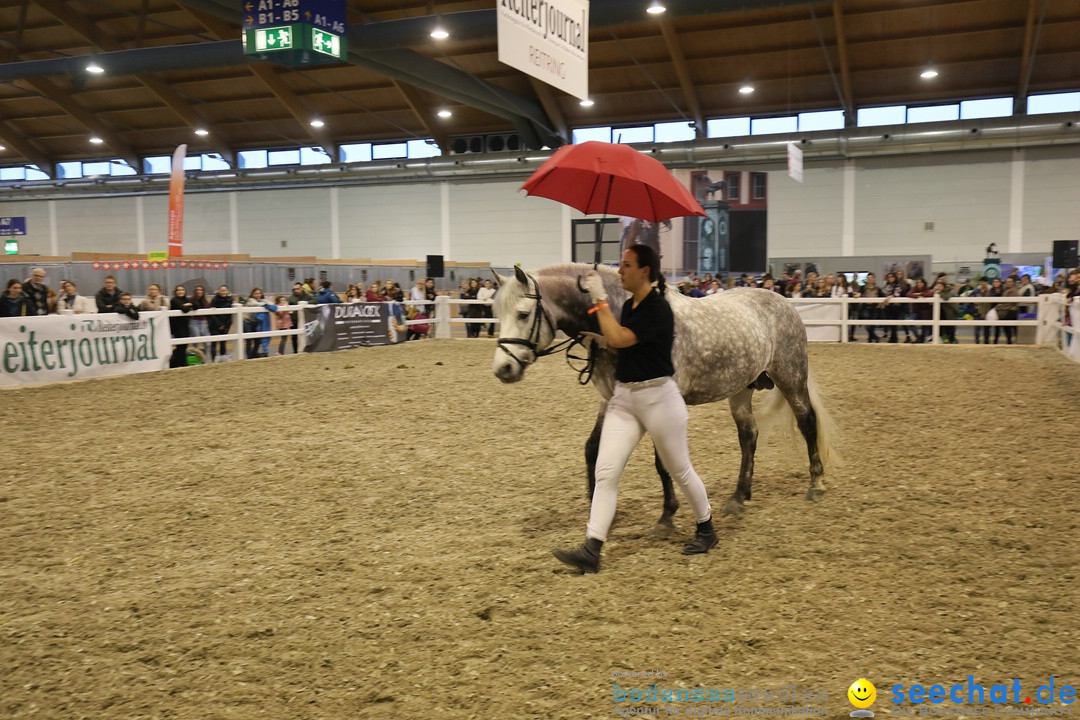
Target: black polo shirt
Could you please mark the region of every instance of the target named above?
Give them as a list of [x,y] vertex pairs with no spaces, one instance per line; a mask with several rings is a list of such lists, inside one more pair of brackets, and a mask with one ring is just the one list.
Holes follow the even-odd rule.
[[632,297],[627,300],[622,308],[621,325],[635,333],[637,344],[618,350],[616,380],[623,382],[639,382],[659,377],[672,376],[674,372],[671,357],[674,333],[674,317],[668,301],[653,290],[634,309]]

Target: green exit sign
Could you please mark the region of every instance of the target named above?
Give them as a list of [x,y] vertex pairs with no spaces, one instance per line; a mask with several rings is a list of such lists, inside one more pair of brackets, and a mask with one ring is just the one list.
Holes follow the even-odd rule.
[[311,50],[339,59],[344,57],[342,39],[340,36],[312,27],[311,30]]
[[5,254],[12,255],[16,255],[19,251],[18,244],[18,240],[9,238],[5,240]]
[[293,26],[283,26],[281,27],[258,28],[253,30],[255,50],[260,53],[271,51],[293,49],[295,35]]
[[280,26],[252,28],[245,29],[243,37],[244,53],[266,60],[277,62],[294,67],[303,65],[341,61],[347,53],[347,42],[344,36],[329,32],[307,23],[294,23]]

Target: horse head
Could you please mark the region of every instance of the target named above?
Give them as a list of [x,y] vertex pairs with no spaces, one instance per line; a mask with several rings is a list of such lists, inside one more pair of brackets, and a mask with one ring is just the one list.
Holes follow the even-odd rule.
[[514,276],[503,277],[496,274],[499,290],[494,299],[493,313],[499,320],[499,338],[492,370],[503,383],[513,383],[522,380],[526,368],[542,356],[555,339],[557,328],[544,304],[539,281],[516,265]]

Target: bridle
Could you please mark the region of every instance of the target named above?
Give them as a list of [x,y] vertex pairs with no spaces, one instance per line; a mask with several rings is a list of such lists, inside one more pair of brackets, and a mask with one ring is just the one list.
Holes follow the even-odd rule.
[[[529,334],[527,338],[504,337],[500,335],[496,345],[517,362],[523,371],[527,366],[541,357],[557,353],[575,342],[573,338],[551,344],[544,348],[538,348],[542,333],[542,323],[546,323],[554,339],[557,329],[542,301],[542,297],[538,281],[526,273],[526,287],[525,298],[535,300],[535,306],[532,312],[533,319]],[[531,352],[533,357],[529,362],[525,362],[508,348],[509,345],[521,345]],[[529,294],[529,281],[536,290],[533,294]]]

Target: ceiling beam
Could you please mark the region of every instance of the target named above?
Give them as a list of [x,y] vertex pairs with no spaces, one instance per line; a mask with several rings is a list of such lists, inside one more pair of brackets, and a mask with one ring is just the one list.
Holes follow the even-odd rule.
[[845,118],[845,126],[851,127],[855,125],[854,103],[849,62],[844,25],[843,12],[840,0],[834,0],[833,5],[834,28],[836,36],[837,50],[841,76],[842,100]]
[[[199,113],[193,109],[185,98],[170,86],[154,77],[137,74],[134,77],[193,130],[204,129],[208,131],[210,139],[209,144],[211,148],[233,167],[236,163],[236,154],[234,149],[224,142],[211,124]],[[96,48],[109,52],[124,50],[122,44],[110,37],[83,16],[73,13],[59,0],[35,0],[38,5],[89,42]]]
[[1020,67],[1020,72],[1014,102],[1013,114],[1020,114],[1026,113],[1026,97],[1029,87],[1035,52],[1035,37],[1038,24],[1041,20],[1041,14],[1037,9],[1041,3],[1045,9],[1045,0],[1029,0]]
[[334,163],[339,162],[337,147],[333,139],[327,131],[311,126],[311,122],[317,115],[307,107],[269,64],[255,64],[250,66],[252,73],[261,80],[286,108],[290,112],[310,138],[320,145]]
[[550,85],[529,75],[530,83],[545,113],[551,120],[561,140],[565,143],[571,143],[571,132],[568,124],[560,108]]
[[20,4],[18,22],[14,38],[11,45],[11,60],[15,60],[19,58],[21,44],[26,22],[29,0],[20,0]]
[[427,133],[435,140],[443,155],[449,154],[450,148],[449,136],[445,129],[436,127],[431,121],[431,108],[424,103],[418,90],[409,84],[396,80],[392,80],[395,87],[400,93],[419,120]]
[[[268,63],[256,62],[248,66],[251,71],[299,122],[302,131],[313,141],[322,147],[333,163],[339,162],[339,155],[335,141],[327,131],[313,127],[309,124],[315,116],[277,74]],[[237,34],[235,27],[215,14],[209,14],[208,7],[199,6],[193,7],[185,3],[180,3],[188,13],[202,24],[210,34],[219,39],[233,37]]]
[[706,137],[706,125],[688,67],[672,22],[669,17],[661,17],[659,23],[667,50],[672,59],[685,101],[695,126],[695,137],[700,139]]
[[31,140],[14,128],[6,121],[0,120],[0,140],[4,145],[13,149],[30,163],[35,165],[44,172],[54,178],[56,177],[56,171],[55,162],[51,159]]
[[103,140],[108,147],[120,158],[126,161],[137,172],[141,172],[141,160],[139,154],[115,132],[112,126],[100,119],[98,115],[89,111],[83,107],[66,91],[50,81],[43,78],[29,78],[24,81],[42,96],[50,100],[81,124]]

